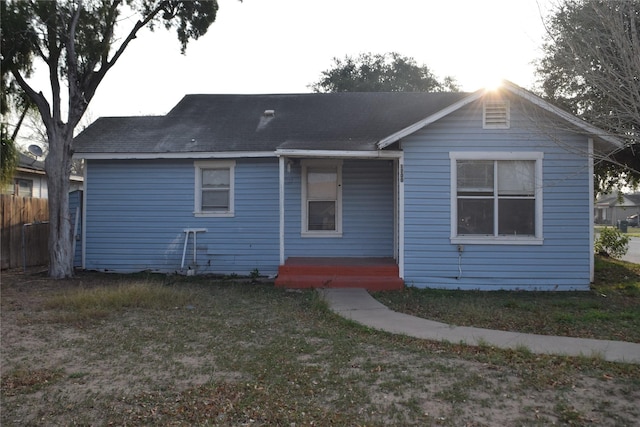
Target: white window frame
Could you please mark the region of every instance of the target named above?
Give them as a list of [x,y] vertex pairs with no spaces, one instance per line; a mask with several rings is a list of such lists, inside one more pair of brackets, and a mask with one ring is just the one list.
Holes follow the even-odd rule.
[[[24,197],[33,197],[34,195],[34,182],[32,179],[22,178],[15,178],[14,183],[14,189],[13,194],[17,196]],[[26,183],[29,190],[29,194],[27,195],[21,194],[20,190],[21,188],[21,183]]]
[[[342,237],[342,170],[343,160],[303,160],[301,163],[302,168],[301,187],[301,237]],[[307,184],[308,170],[316,168],[336,168],[337,180],[335,216],[335,230],[308,230],[308,211]]]
[[[539,245],[543,244],[543,162],[544,154],[540,152],[450,152],[451,186],[451,232],[450,239],[452,244],[496,244]],[[457,166],[457,160],[516,161],[535,161],[535,236],[525,236],[497,235],[497,224],[494,224],[494,235],[466,235],[458,236],[458,227]],[[495,215],[494,221],[498,221],[499,216]],[[498,208],[495,204],[494,210]],[[496,205],[498,199],[496,196]]]
[[[194,161],[195,175],[195,195],[194,216],[199,217],[232,217],[235,215],[234,208],[234,201],[235,187],[234,183],[235,179],[235,161]],[[202,211],[202,171],[208,169],[229,169],[229,206],[227,210],[213,211]]]
[[[483,129],[510,129],[510,104],[509,100],[486,100],[483,104]],[[505,113],[505,123],[487,123],[487,110],[490,105],[494,106],[499,105],[504,105]]]

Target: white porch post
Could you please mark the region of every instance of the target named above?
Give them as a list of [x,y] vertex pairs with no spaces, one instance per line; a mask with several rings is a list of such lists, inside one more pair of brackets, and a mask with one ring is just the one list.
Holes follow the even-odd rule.
[[397,208],[398,216],[398,225],[397,229],[398,237],[397,239],[398,243],[398,265],[400,278],[404,279],[405,275],[404,267],[405,243],[404,233],[405,205],[404,180],[404,154],[401,154],[398,160],[398,172],[395,177],[398,181],[398,210]]
[[285,246],[284,242],[285,230],[285,214],[284,210],[285,202],[285,157],[280,155],[279,160],[279,261],[280,265],[283,265],[285,261]]

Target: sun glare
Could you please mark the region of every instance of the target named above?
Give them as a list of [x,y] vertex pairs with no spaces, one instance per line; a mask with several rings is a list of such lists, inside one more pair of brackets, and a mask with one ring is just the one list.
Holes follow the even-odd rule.
[[503,80],[503,79],[496,77],[488,77],[484,79],[484,83],[483,88],[487,91],[494,91],[500,88],[502,84]]

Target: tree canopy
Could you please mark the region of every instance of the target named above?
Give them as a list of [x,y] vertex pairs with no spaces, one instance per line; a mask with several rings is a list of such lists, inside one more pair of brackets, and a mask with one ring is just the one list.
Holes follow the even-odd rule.
[[458,91],[459,89],[454,79],[448,76],[440,81],[426,65],[418,65],[413,58],[403,56],[394,52],[382,54],[361,53],[356,59],[346,55],[344,59],[334,58],[333,67],[321,73],[321,78],[309,87],[315,92],[419,92]]
[[595,161],[596,187],[600,192],[608,192],[617,186],[628,184],[636,187],[640,181],[640,0],[605,1],[601,0],[563,0],[545,22],[548,34],[543,49],[544,55],[537,68],[544,97],[624,141],[625,148]]
[[18,153],[15,144],[15,140],[11,139],[7,134],[5,125],[3,123],[0,132],[0,186],[4,187],[6,185],[11,183],[14,176],[15,170],[18,164]]
[[[71,0],[46,1],[24,0],[1,0],[1,41],[2,97],[3,111],[11,106],[17,92],[24,95],[37,108],[47,132],[49,151],[45,163],[48,183],[50,224],[49,249],[50,256],[49,275],[57,278],[68,277],[73,274],[72,233],[68,208],[69,177],[72,170],[73,134],[101,82],[144,26],[153,29],[158,25],[175,30],[183,54],[189,41],[204,35],[215,20],[218,9],[217,1],[141,0]],[[37,67],[46,72],[49,78],[47,92],[32,86],[29,78]],[[138,15],[138,19],[134,24],[125,15]],[[120,28],[130,24],[128,29]]]

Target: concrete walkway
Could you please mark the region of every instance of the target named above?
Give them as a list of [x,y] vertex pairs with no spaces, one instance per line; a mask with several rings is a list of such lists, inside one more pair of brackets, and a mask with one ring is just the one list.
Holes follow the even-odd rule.
[[468,327],[457,327],[392,311],[376,300],[364,289],[328,289],[317,289],[322,298],[327,302],[330,309],[337,314],[374,329],[430,340],[446,341],[452,343],[463,343],[471,345],[486,345],[509,349],[525,348],[534,353],[574,356],[594,356],[609,361],[632,363],[640,363],[640,344],[616,341],[550,336],[510,332]]

